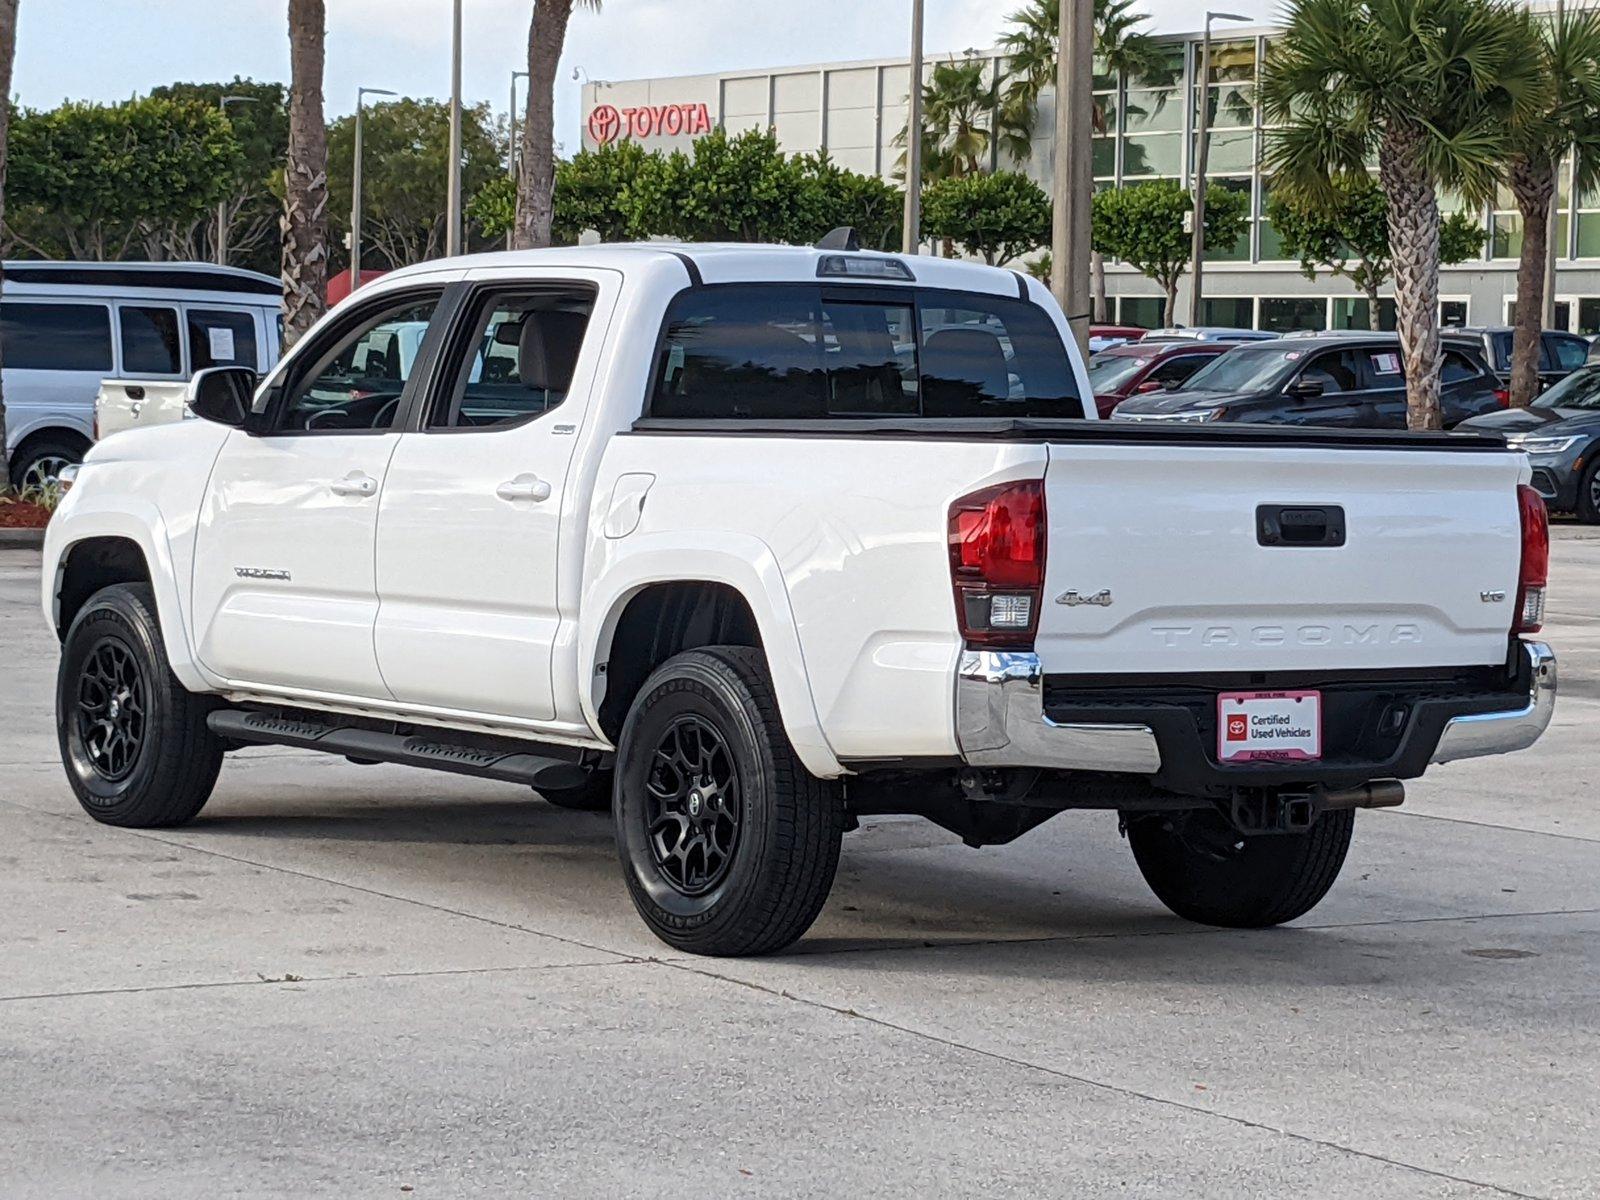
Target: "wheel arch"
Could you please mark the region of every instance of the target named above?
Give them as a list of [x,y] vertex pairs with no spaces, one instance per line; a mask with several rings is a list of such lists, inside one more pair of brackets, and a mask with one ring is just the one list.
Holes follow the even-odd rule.
[[147,502],[118,497],[120,508],[98,507],[86,511],[70,492],[66,503],[47,529],[42,577],[44,614],[59,639],[63,639],[81,607],[97,591],[112,584],[143,582],[151,587],[171,669],[186,689],[197,692],[211,689],[193,657],[183,613],[175,570],[160,512]]
[[8,462],[14,472],[16,464],[25,460],[40,443],[54,441],[70,444],[76,448],[80,461],[94,443],[92,438],[73,425],[58,423],[40,423],[30,427],[18,437],[13,448],[8,453]]
[[775,558],[759,540],[749,546],[684,549],[682,545],[646,547],[643,538],[633,552],[615,562],[587,591],[579,637],[580,699],[586,721],[615,744],[626,709],[650,672],[670,655],[707,644],[756,645],[766,654],[780,716],[797,755],[812,774],[826,779],[844,772],[822,732],[792,611]]

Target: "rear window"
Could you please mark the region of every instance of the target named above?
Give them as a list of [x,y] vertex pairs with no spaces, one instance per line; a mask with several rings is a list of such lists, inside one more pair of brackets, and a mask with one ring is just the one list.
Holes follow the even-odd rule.
[[1081,417],[1083,413],[1064,345],[1044,310],[1023,301],[975,294],[926,290],[829,287],[802,284],[705,286],[680,293],[669,307],[649,411],[653,417],[696,419],[806,419],[924,417]]
[[112,346],[109,309],[100,305],[66,304],[43,304],[8,301],[0,305],[0,359],[6,368],[15,369],[112,372]]

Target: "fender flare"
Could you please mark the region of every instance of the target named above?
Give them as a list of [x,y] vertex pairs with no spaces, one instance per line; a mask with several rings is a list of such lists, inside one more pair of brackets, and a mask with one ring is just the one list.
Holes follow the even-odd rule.
[[87,495],[69,495],[68,502],[47,527],[43,558],[43,610],[53,630],[59,628],[58,605],[62,575],[74,546],[93,538],[122,538],[138,545],[148,568],[163,640],[172,671],[182,685],[191,692],[213,691],[215,685],[200,668],[192,647],[163,516],[155,504],[119,492],[115,497],[118,508],[105,507]]
[[779,564],[767,544],[754,537],[730,533],[704,532],[694,534],[692,547],[686,548],[683,534],[663,535],[637,534],[612,545],[615,549],[599,575],[585,591],[577,645],[580,678],[589,681],[579,689],[584,719],[599,732],[595,666],[607,659],[618,623],[630,600],[649,585],[663,583],[710,583],[726,585],[740,594],[751,609],[766,653],[780,715],[796,754],[811,774],[829,779],[846,773],[824,735],[815,705],[797,627]]

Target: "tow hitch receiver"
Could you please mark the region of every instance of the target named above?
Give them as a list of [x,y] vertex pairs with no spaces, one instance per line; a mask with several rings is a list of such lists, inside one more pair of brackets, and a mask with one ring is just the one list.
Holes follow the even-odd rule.
[[1404,785],[1399,780],[1380,780],[1353,787],[1337,789],[1314,788],[1303,791],[1273,791],[1262,789],[1238,789],[1229,800],[1227,815],[1239,832],[1251,834],[1294,833],[1308,829],[1322,812],[1344,809],[1393,807],[1404,803]]

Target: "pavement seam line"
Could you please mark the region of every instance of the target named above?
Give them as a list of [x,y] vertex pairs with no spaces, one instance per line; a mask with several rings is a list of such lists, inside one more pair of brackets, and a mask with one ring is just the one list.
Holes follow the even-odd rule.
[[398,979],[415,979],[501,973],[554,971],[601,967],[618,967],[642,965],[649,961],[644,959],[613,960],[571,963],[531,964],[497,967],[455,968],[363,974],[326,975],[228,980],[214,980],[130,987],[65,990],[54,992],[0,996],[0,1003],[204,990],[268,986],[293,986],[304,984],[377,982]]
[[[498,927],[543,938],[596,953],[612,955],[625,961],[648,961],[641,956],[507,921],[472,913],[442,905],[304,871],[263,862],[159,836],[148,831],[119,827],[119,832],[181,850],[187,850],[241,864],[313,881]],[[0,803],[34,814],[62,820],[76,820],[75,814],[54,812],[0,798]]]
[[1033,1071],[1109,1093],[1220,1120],[1257,1131],[1274,1134],[1310,1145],[1518,1200],[1551,1200],[1547,1197],[1464,1177],[1247,1118],[1095,1079],[962,1042],[823,1001],[671,960],[659,959],[659,965],[717,980],[848,1018],[865,1021],[877,1027],[1023,1069]]
[[1560,833],[1546,830],[1530,829],[1485,821],[1479,821],[1430,813],[1392,809],[1387,814],[1391,816],[1458,824],[1472,827],[1527,834],[1543,837],[1574,841],[1587,844],[1600,844],[1600,838],[1580,834]]

